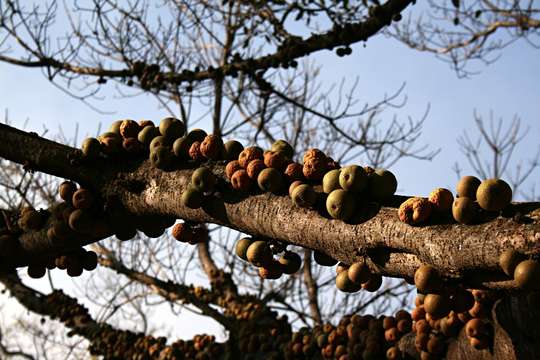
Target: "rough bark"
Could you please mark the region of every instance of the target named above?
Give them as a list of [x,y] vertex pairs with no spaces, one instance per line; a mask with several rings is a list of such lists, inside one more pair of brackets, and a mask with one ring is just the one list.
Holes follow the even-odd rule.
[[[133,215],[164,215],[193,221],[220,224],[256,236],[276,239],[292,244],[324,252],[339,260],[350,264],[367,256],[372,271],[388,276],[411,278],[416,268],[423,263],[434,264],[447,278],[458,280],[473,288],[515,289],[515,284],[504,276],[497,264],[499,255],[506,247],[512,247],[530,256],[540,253],[540,203],[513,204],[506,217],[498,217],[476,225],[461,225],[442,219],[436,224],[412,226],[400,222],[395,207],[403,201],[404,197],[395,196],[392,201],[379,209],[376,205],[367,204],[351,224],[331,219],[314,210],[295,207],[287,196],[259,193],[245,196],[233,191],[223,177],[223,164],[206,164],[222,179],[214,196],[207,197],[203,208],[194,210],[183,206],[179,200],[182,192],[189,184],[192,168],[164,171],[150,167],[149,161],[135,160],[104,160],[91,164],[86,164],[78,158],[76,150],[3,125],[0,128],[0,155],[9,160],[25,164],[29,159],[34,169],[79,181],[100,194],[107,208],[122,207]],[[45,239],[44,230],[39,233],[25,233],[18,240],[25,245],[29,238],[35,239],[31,246],[23,246],[24,251],[15,259],[2,258],[3,267],[22,266],[38,253],[57,251],[63,249],[52,244],[36,244],[40,234]],[[47,154],[49,149],[55,156],[36,155],[24,148],[41,149],[40,154]],[[12,147],[17,141],[25,141],[25,146]],[[67,161],[69,154],[75,159],[75,163]],[[67,159],[65,164],[59,159]],[[188,168],[194,165],[184,164]]]

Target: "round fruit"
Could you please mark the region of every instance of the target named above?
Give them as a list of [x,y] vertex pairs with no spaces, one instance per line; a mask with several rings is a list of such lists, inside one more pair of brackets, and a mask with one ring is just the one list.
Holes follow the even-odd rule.
[[313,254],[314,259],[316,263],[322,266],[332,266],[336,265],[338,261],[333,259],[333,258],[326,254],[322,252],[316,251],[314,251]]
[[167,169],[172,165],[173,155],[169,147],[162,146],[158,146],[153,149],[150,153],[150,160],[153,166],[157,168],[162,170]]
[[294,162],[291,163],[286,166],[284,173],[289,182],[293,182],[299,180],[303,180],[304,177],[303,172],[303,168],[301,164]]
[[187,136],[186,136],[178,138],[174,141],[172,149],[174,154],[179,158],[182,159],[187,159],[189,158],[189,154],[188,154],[190,146],[191,146],[192,142]]
[[315,191],[312,186],[305,184],[300,184],[296,186],[292,192],[291,197],[294,204],[299,207],[308,208],[314,206],[317,200],[317,195]]
[[91,213],[87,210],[80,209],[76,209],[70,214],[68,223],[71,229],[79,233],[84,233],[82,234],[90,233],[94,227],[95,223],[94,219]]
[[212,191],[217,181],[216,176],[212,172],[212,171],[205,167],[200,167],[193,172],[191,178],[191,183],[194,189],[202,193],[208,192]]
[[297,272],[300,268],[302,264],[302,261],[300,255],[295,252],[289,251],[285,251],[281,257],[279,258],[279,262],[282,266],[283,273],[288,274],[293,274]]
[[291,160],[294,154],[294,150],[290,144],[284,140],[278,140],[273,143],[271,147],[271,151],[280,152],[287,158]]
[[251,189],[253,185],[253,181],[249,176],[246,170],[242,169],[241,169],[234,172],[230,180],[231,182],[232,187],[236,190],[243,192],[247,192]]
[[450,190],[443,188],[437,188],[429,194],[428,201],[432,204],[435,211],[442,212],[451,211],[454,199],[453,195]]
[[362,262],[358,262],[354,263],[349,267],[348,272],[349,279],[354,283],[356,284],[360,284],[368,282],[370,278],[370,272],[368,266],[364,263],[366,262],[360,261]]
[[169,141],[163,136],[155,136],[150,143],[149,148],[150,151],[152,152],[155,148],[160,147],[165,147],[169,146]]
[[74,182],[70,181],[65,181],[60,184],[58,192],[59,192],[60,198],[67,202],[71,202],[73,195],[77,190],[77,186]]
[[479,186],[481,182],[477,177],[471,176],[463,176],[459,181],[457,185],[457,189],[456,189],[458,197],[467,197],[476,200],[476,193]]
[[475,221],[478,213],[477,205],[471,198],[465,197],[459,197],[454,200],[452,207],[452,215],[456,221],[462,224],[469,224]]
[[174,238],[178,241],[186,243],[190,243],[192,240],[193,234],[192,227],[186,223],[176,223],[172,229],[171,233]]
[[303,184],[303,182],[299,180],[297,180],[290,184],[289,189],[289,195],[292,199],[292,193],[296,187]]
[[136,121],[132,120],[123,120],[120,125],[120,134],[124,139],[131,138],[137,138],[139,132],[141,128],[139,124]]
[[367,186],[368,178],[367,174],[363,168],[356,165],[352,165],[342,168],[339,177],[339,182],[342,189],[349,191],[356,192],[360,192],[364,190]]
[[477,318],[473,318],[475,319],[471,319],[466,323],[465,328],[465,332],[468,337],[478,337],[482,335],[487,335],[488,331],[488,329],[485,323],[481,320]]
[[197,161],[202,161],[205,159],[200,151],[200,142],[196,141],[192,143],[188,151],[188,154],[191,159]]
[[403,202],[400,206],[398,210],[398,214],[400,221],[408,224],[415,225],[424,222],[428,219],[431,214],[432,210],[432,205],[427,199],[419,197],[412,197]]
[[227,178],[230,179],[231,179],[233,174],[238,170],[241,170],[242,168],[239,163],[238,160],[233,160],[229,162],[228,162],[225,168],[225,173]]
[[184,135],[185,131],[185,126],[184,122],[178,119],[171,117],[167,117],[162,119],[159,126],[159,130],[161,134],[172,141]]
[[262,170],[266,168],[266,167],[263,160],[259,159],[255,159],[255,160],[250,161],[246,168],[247,173],[251,179],[256,180],[259,174]]
[[339,183],[341,169],[335,169],[326,173],[323,178],[322,182],[323,192],[327,193],[328,194],[335,190],[340,189],[341,189],[340,182]]
[[119,137],[105,137],[100,140],[101,144],[101,148],[105,154],[110,155],[114,155],[119,154],[122,150],[122,142]]
[[187,135],[188,138],[193,142],[197,141],[200,142],[204,141],[205,137],[208,135],[204,130],[200,129],[192,129]]
[[91,271],[95,269],[97,267],[98,261],[97,254],[93,251],[88,251],[84,253],[82,260],[82,265],[83,269],[87,271]]
[[76,191],[73,194],[72,198],[72,202],[73,206],[77,209],[87,209],[91,207],[94,202],[94,198],[93,194],[87,189],[81,188]]
[[41,265],[35,264],[30,264],[27,269],[27,273],[29,277],[36,279],[41,278],[45,275],[46,271],[46,267]]
[[137,137],[138,141],[142,143],[145,147],[149,147],[152,140],[160,135],[158,128],[151,126],[146,126],[139,132]]
[[360,290],[360,285],[358,284],[353,283],[349,278],[347,272],[344,271],[336,275],[336,287],[341,291],[349,293],[352,293],[357,291]]
[[258,240],[252,243],[247,249],[246,254],[247,260],[256,266],[260,266],[268,264],[272,261],[272,252],[266,241]]
[[83,140],[81,147],[82,152],[84,157],[88,159],[95,159],[98,157],[101,150],[101,143],[96,138],[90,137]]
[[264,164],[269,168],[274,168],[280,171],[283,171],[288,164],[288,162],[285,156],[280,152],[270,151],[268,151],[263,154],[264,162]]
[[257,177],[257,181],[260,189],[264,191],[269,192],[275,193],[279,192],[283,184],[283,177],[281,173],[277,169],[273,168],[266,168],[261,171]]
[[494,178],[494,179],[483,180],[478,188],[476,194],[477,201],[481,208],[488,211],[499,211],[506,207],[512,201],[512,188],[503,180]]
[[116,121],[115,121],[111,124],[109,129],[108,132],[118,134],[116,135],[120,135],[120,128],[123,121],[124,120],[118,120]]
[[429,265],[423,265],[416,270],[414,277],[414,282],[419,292],[424,294],[434,292],[438,290],[441,286],[442,280],[438,271],[433,267]]
[[424,308],[426,312],[431,315],[433,319],[440,319],[447,315],[450,311],[450,302],[448,296],[444,295],[436,294],[429,294],[425,296],[424,303]]
[[139,120],[139,122],[138,122],[141,129],[151,126],[151,127],[155,127],[155,125],[153,121],[151,120]]
[[353,197],[352,193],[339,189],[331,192],[328,196],[326,202],[326,207],[328,212],[334,219],[338,219],[346,221],[352,216],[355,209],[354,197]]
[[225,159],[230,161],[238,159],[239,154],[244,150],[244,149],[243,145],[239,142],[235,140],[228,140],[224,145],[224,147]]
[[313,180],[317,180],[317,181],[322,179],[326,173],[328,169],[328,162],[326,158],[321,158],[311,157],[304,160],[303,169],[303,174],[306,179]]
[[239,240],[238,240],[235,246],[235,251],[236,255],[242,259],[247,261],[247,253],[248,247],[255,241],[251,238],[243,238]]
[[514,279],[520,288],[526,290],[540,290],[540,263],[536,261],[532,260],[526,260],[519,263],[516,267],[514,271]]
[[374,292],[378,290],[381,287],[382,283],[382,276],[378,274],[370,274],[370,277],[368,281],[364,283],[362,283],[361,288],[369,292]]
[[272,259],[269,263],[263,266],[259,267],[259,276],[264,279],[279,279],[283,273],[282,268],[280,263]]
[[397,189],[397,180],[394,174],[388,170],[384,169],[377,169],[368,173],[368,187],[369,195],[374,199],[378,201],[384,200],[390,197],[394,194]]
[[201,207],[202,205],[203,195],[198,191],[190,186],[182,193],[181,199],[181,203],[185,206],[192,209],[197,209]]
[[253,160],[258,159],[263,159],[263,150],[256,146],[252,146],[245,148],[239,155],[238,160],[240,164],[243,168],[246,168],[249,163]]
[[499,264],[504,273],[509,276],[513,277],[515,269],[521,261],[525,260],[525,256],[518,252],[513,249],[506,249],[499,257]]
[[201,153],[205,158],[213,160],[217,160],[221,158],[223,154],[224,150],[224,146],[221,137],[212,134],[206,136],[205,139],[201,142],[200,149]]
[[127,153],[135,155],[142,154],[140,153],[144,152],[144,148],[142,144],[135,138],[126,138],[125,140],[124,138],[122,145],[124,149]]

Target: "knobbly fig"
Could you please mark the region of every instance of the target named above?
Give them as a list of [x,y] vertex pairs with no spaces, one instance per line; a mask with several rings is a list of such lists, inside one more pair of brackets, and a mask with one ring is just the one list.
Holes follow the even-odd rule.
[[238,240],[235,246],[235,252],[237,256],[246,261],[248,261],[247,256],[247,251],[249,246],[254,242],[253,238],[243,238]]
[[173,159],[173,155],[169,147],[161,146],[156,146],[150,153],[150,160],[152,165],[157,168],[163,170],[168,169],[172,164]]
[[241,169],[234,172],[230,180],[233,188],[241,192],[246,192],[250,191],[253,185],[253,181],[249,176],[246,170],[242,169]]
[[160,121],[159,128],[160,133],[171,141],[171,142],[180,137],[184,135],[185,131],[185,126],[184,122],[178,119],[171,117],[166,117]]
[[189,186],[182,194],[181,199],[181,203],[185,206],[192,209],[197,209],[201,207],[202,206],[203,196],[201,193],[191,186]]
[[169,141],[163,136],[158,136],[154,138],[151,140],[149,147],[150,152],[151,152],[158,147],[168,147],[169,145]]
[[191,178],[191,183],[194,189],[202,193],[209,192],[213,191],[215,185],[217,181],[216,177],[211,170],[205,167],[200,167],[193,172]]
[[249,163],[253,160],[258,159],[263,159],[263,150],[256,146],[252,146],[245,148],[239,155],[238,160],[240,164],[243,168],[246,168]]
[[477,190],[481,183],[481,182],[477,177],[473,176],[463,176],[459,181],[457,185],[456,190],[458,197],[465,197],[473,199],[471,200],[476,200],[476,194]]
[[77,209],[89,209],[94,203],[94,197],[92,193],[87,189],[83,188],[79,189],[73,193],[72,200],[72,205]]
[[306,208],[310,208],[314,206],[317,200],[317,195],[315,191],[312,186],[305,184],[301,184],[296,186],[292,192],[291,197],[293,202],[296,206]]
[[270,168],[274,168],[280,171],[283,171],[288,164],[287,158],[280,152],[272,151],[268,151],[263,154],[264,163],[266,167]]
[[293,198],[292,197],[292,193],[297,186],[304,184],[302,181],[298,180],[290,184],[289,189],[289,197]]
[[368,266],[362,261],[354,263],[347,269],[349,278],[353,283],[357,284],[361,284],[367,282],[370,278],[370,272]]
[[155,127],[151,126],[147,126],[143,128],[142,128],[137,137],[138,141],[142,143],[145,147],[149,147],[153,139],[159,136],[160,136],[159,129]]
[[283,176],[277,169],[273,168],[267,168],[262,170],[259,174],[257,178],[257,182],[261,190],[268,192],[274,193],[278,193],[282,187],[283,183]]
[[464,224],[468,224],[473,223],[476,219],[478,214],[478,210],[477,205],[471,198],[465,197],[459,197],[454,200],[452,207],[452,214],[454,219],[459,223]]
[[328,170],[327,163],[327,159],[325,158],[322,159],[314,157],[308,157],[308,159],[304,160],[303,169],[303,174],[306,179],[313,180],[321,180],[327,171]]
[[84,139],[81,146],[81,150],[84,157],[90,160],[97,159],[101,151],[101,144],[98,139],[91,137],[87,137],[89,138]]
[[517,284],[521,289],[526,290],[540,290],[540,262],[533,260],[524,260],[518,264],[515,268],[514,273],[514,279]]
[[239,163],[238,160],[233,160],[229,162],[228,162],[225,168],[225,172],[226,176],[229,180],[231,179],[233,174],[238,170],[241,170],[242,168]]
[[304,155],[303,160],[305,162],[309,160],[316,159],[323,160],[327,160],[327,157],[324,152],[318,149],[314,148],[307,150]]
[[65,201],[69,203],[71,203],[73,195],[77,190],[77,186],[74,182],[70,181],[65,181],[60,184],[60,185],[58,190],[60,198]]
[[504,273],[509,276],[513,277],[515,269],[521,261],[525,260],[525,256],[518,252],[513,249],[506,249],[499,257],[499,264]]
[[347,272],[344,271],[336,275],[336,286],[339,290],[344,292],[351,293],[355,292],[359,290],[361,286],[358,284],[353,283],[349,278]]
[[272,252],[267,242],[261,240],[257,240],[252,243],[247,249],[246,254],[247,260],[256,266],[262,266],[268,264],[272,261]]
[[191,144],[191,145],[188,152],[189,156],[191,159],[199,162],[204,160],[204,157],[200,151],[200,142],[196,141]]
[[420,293],[429,293],[436,292],[441,286],[442,280],[440,275],[437,269],[430,265],[421,265],[415,272],[414,279],[414,283]]
[[284,140],[278,140],[273,143],[271,147],[271,151],[280,152],[287,158],[291,160],[294,154],[294,150],[290,144]]
[[332,266],[336,265],[338,261],[334,259],[328,255],[322,252],[318,251],[314,251],[313,254],[314,259],[316,263],[322,266]]
[[138,134],[141,129],[140,125],[135,121],[133,120],[123,120],[120,125],[119,133],[124,139],[131,138],[135,138],[139,135]]
[[476,198],[480,207],[485,210],[490,211],[499,211],[506,207],[512,201],[512,188],[503,180],[494,178],[492,179],[484,180],[477,189]]
[[443,188],[436,188],[429,194],[428,201],[432,204],[433,210],[440,212],[446,212],[452,209],[454,199],[453,195],[450,190]]
[[419,197],[413,197],[408,199],[399,206],[398,212],[398,216],[401,221],[408,224],[414,225],[422,223],[427,221],[432,211],[432,205],[427,199]]
[[340,189],[331,192],[328,196],[326,202],[326,208],[329,214],[335,219],[346,221],[351,218],[355,209],[354,197],[350,192]]
[[90,233],[93,229],[95,225],[94,218],[92,214],[89,210],[81,209],[77,209],[70,213],[68,224],[69,222],[69,227],[73,230],[78,233],[86,234]]
[[255,160],[250,161],[246,168],[247,173],[250,178],[254,180],[257,180],[257,178],[260,172],[266,168],[266,165],[265,165],[263,160],[259,159],[255,159]]
[[214,160],[218,160],[222,157],[224,150],[224,146],[221,137],[211,134],[206,136],[204,140],[201,143],[200,147],[200,151],[203,156],[208,159]]
[[189,243],[192,241],[193,233],[192,228],[189,224],[185,223],[178,223],[173,226],[173,227],[171,231],[172,236],[178,241],[180,242]]
[[228,140],[224,145],[224,149],[225,159],[230,161],[235,160],[237,160],[240,154],[244,149],[243,145],[238,141],[234,140]]
[[288,274],[293,274],[297,272],[301,268],[302,262],[300,255],[295,252],[289,251],[285,251],[282,256],[278,260],[282,267],[283,273]]
[[367,186],[368,178],[367,174],[363,168],[359,166],[355,165],[350,165],[342,168],[339,176],[339,182],[342,189],[347,191],[356,192],[360,192],[364,190]]
[[328,194],[335,190],[340,189],[341,189],[340,180],[340,174],[341,170],[339,169],[335,169],[326,173],[323,178],[322,182],[323,192],[327,193]]
[[384,169],[376,169],[368,168],[368,170],[364,169],[368,175],[368,191],[371,198],[378,201],[382,201],[391,197],[396,192],[397,188],[397,180],[394,174],[388,170]]
[[284,173],[289,182],[293,182],[299,180],[303,180],[304,178],[303,172],[303,168],[301,164],[294,162],[290,162],[285,169]]

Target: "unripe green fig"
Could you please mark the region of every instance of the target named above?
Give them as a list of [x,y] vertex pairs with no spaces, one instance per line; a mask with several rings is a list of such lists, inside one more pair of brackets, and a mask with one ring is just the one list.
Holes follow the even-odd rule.
[[424,299],[424,307],[425,311],[429,314],[435,319],[440,319],[447,315],[450,311],[450,301],[447,295],[443,294],[427,294]]
[[349,293],[352,293],[357,291],[360,290],[361,286],[360,284],[356,284],[354,283],[350,280],[346,271],[344,271],[336,275],[336,287],[341,291]]
[[269,264],[272,259],[272,252],[267,242],[261,240],[257,240],[252,243],[248,248],[246,254],[247,260],[256,266],[262,266],[265,264]]
[[193,188],[202,193],[209,192],[213,190],[217,180],[216,176],[212,172],[211,170],[205,167],[201,167],[197,169],[192,173],[191,182]]
[[459,181],[457,185],[456,192],[459,197],[465,197],[473,199],[471,200],[476,200],[476,193],[479,186],[481,182],[477,177],[471,176],[463,176]]
[[345,221],[351,218],[355,209],[354,197],[350,192],[343,190],[339,189],[331,192],[328,196],[326,202],[326,207],[329,214],[335,219],[339,219]]
[[207,135],[208,135],[204,130],[200,129],[192,129],[187,135],[187,136],[191,141],[192,142],[198,141],[199,142],[203,142]]
[[113,133],[120,135],[120,128],[123,121],[124,120],[116,120],[118,121],[114,121],[110,126],[108,132]]
[[459,197],[454,200],[452,207],[452,215],[456,221],[462,224],[469,224],[475,221],[477,216],[478,212],[477,204],[470,198],[464,197]]
[[316,263],[322,266],[332,266],[336,265],[338,261],[334,259],[328,255],[322,252],[318,251],[314,251],[313,254],[314,259]]
[[257,182],[261,190],[268,192],[276,193],[279,192],[283,184],[283,175],[279,171],[274,168],[267,168],[262,170],[259,174],[257,178]]
[[284,140],[278,140],[273,143],[271,147],[271,151],[274,151],[282,153],[286,158],[291,159],[293,159],[292,158],[294,154],[294,150],[290,144]]
[[367,186],[368,178],[366,171],[362,167],[355,165],[351,165],[343,168],[341,170],[339,178],[339,182],[342,189],[353,192],[360,192],[364,190]]
[[374,199],[378,201],[384,200],[390,197],[394,194],[397,189],[397,180],[394,174],[388,170],[384,169],[377,169],[369,174],[368,179],[368,187],[369,195]]
[[518,252],[513,249],[507,249],[500,255],[499,260],[499,264],[504,273],[509,276],[513,277],[515,269],[521,261],[525,260],[525,256]]
[[169,141],[163,136],[155,136],[150,143],[149,148],[150,152],[151,152],[158,147],[168,147],[169,145]]
[[483,180],[477,190],[476,195],[478,203],[483,210],[492,211],[499,211],[506,207],[512,201],[512,189],[504,180],[492,178],[494,179]]
[[322,182],[323,192],[327,193],[328,194],[335,190],[340,189],[341,189],[340,182],[340,174],[341,170],[339,169],[335,169],[326,173],[323,178]]
[[244,150],[244,149],[243,145],[239,142],[235,140],[228,140],[224,145],[225,159],[230,161],[238,159],[239,154]]
[[173,159],[173,155],[169,147],[161,146],[156,146],[150,153],[150,160],[153,166],[159,169],[164,170],[169,168],[172,164]]
[[251,238],[243,238],[239,240],[238,240],[235,246],[235,251],[236,255],[242,259],[247,261],[247,251],[248,247],[255,241]]
[[137,137],[138,141],[142,143],[145,147],[149,147],[153,139],[159,136],[160,136],[159,129],[155,127],[151,126],[147,126],[143,128],[142,128]]
[[296,186],[292,192],[291,197],[293,202],[296,206],[305,208],[309,208],[314,206],[317,200],[317,195],[315,191],[312,186],[305,184],[300,184]]
[[429,265],[423,265],[417,269],[414,276],[414,282],[419,292],[424,294],[437,291],[441,286],[442,281],[441,277],[439,273],[433,266]]
[[172,142],[178,138],[184,135],[186,129],[184,122],[178,119],[171,117],[167,117],[162,119],[159,126],[159,130],[162,136],[166,137],[168,139]]
[[288,274],[292,274],[296,273],[301,268],[302,262],[300,255],[295,252],[289,251],[285,251],[278,261],[282,266],[283,273]]
[[101,150],[101,144],[98,139],[91,137],[84,139],[81,146],[81,149],[84,157],[90,160],[95,159],[98,157]]
[[199,191],[190,186],[182,193],[181,199],[181,203],[185,206],[192,209],[197,209],[201,207],[202,206],[203,196]]
[[514,279],[519,287],[524,290],[540,290],[540,263],[534,260],[526,260],[519,263],[516,267],[514,271]]
[[362,262],[357,262],[352,264],[347,270],[349,278],[352,282],[359,285],[366,282],[370,279],[370,272],[368,266],[364,263],[366,262],[360,261]]
[[172,149],[173,149],[173,153],[179,158],[184,160],[189,159],[189,149],[192,143],[190,139],[186,136],[178,138],[174,141]]

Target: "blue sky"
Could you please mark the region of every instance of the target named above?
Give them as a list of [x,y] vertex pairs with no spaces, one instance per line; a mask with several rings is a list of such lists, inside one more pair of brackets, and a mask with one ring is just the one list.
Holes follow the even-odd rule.
[[[375,102],[396,90],[404,81],[406,85],[404,92],[408,99],[406,107],[382,113],[382,117],[391,120],[394,115],[404,120],[409,116],[416,118],[421,117],[429,103],[430,111],[420,141],[442,150],[432,162],[405,159],[397,163],[392,169],[398,177],[400,193],[426,195],[435,187],[447,187],[453,190],[457,179],[452,169],[454,162],[459,161],[466,175],[472,171],[458,147],[456,139],[465,129],[475,139],[477,134],[473,120],[474,109],[487,117],[490,111],[509,122],[515,114],[521,118],[523,125],[529,126],[528,134],[513,156],[515,160],[525,160],[534,155],[540,141],[540,51],[532,48],[522,41],[516,43],[505,49],[497,62],[488,66],[474,66],[482,72],[469,79],[459,79],[450,67],[430,54],[413,51],[391,39],[379,36],[369,40],[366,47],[354,45],[352,57],[339,58],[331,52],[325,51],[310,56],[322,65],[321,79],[323,86],[330,86],[336,79],[360,77],[357,97],[362,101]],[[40,133],[44,127],[49,128],[49,135],[55,135],[61,128],[67,136],[72,136],[77,123],[79,127],[79,141],[88,134],[95,135],[98,125],[107,127],[110,122],[119,118],[149,119],[158,120],[168,114],[152,98],[145,96],[130,99],[118,98],[110,84],[103,94],[107,96],[106,100],[94,103],[104,110],[116,112],[112,115],[103,115],[94,111],[80,101],[72,98],[51,85],[41,74],[40,70],[22,68],[0,63],[0,110],[9,110],[9,118],[14,126],[21,126],[28,119],[27,130]],[[209,331],[208,324],[197,320],[199,327],[179,330],[179,337],[189,337],[198,332]],[[540,170],[536,169],[524,188],[528,188],[535,184],[540,191]]]

